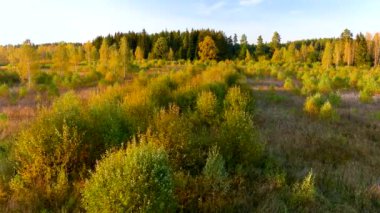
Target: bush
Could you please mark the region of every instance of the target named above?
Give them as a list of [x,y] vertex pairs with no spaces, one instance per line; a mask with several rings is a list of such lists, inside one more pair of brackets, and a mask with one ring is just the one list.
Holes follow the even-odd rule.
[[301,207],[307,204],[309,204],[315,201],[316,193],[316,189],[314,185],[314,176],[312,171],[310,171],[305,177],[302,182],[295,183],[293,187],[292,188],[292,193],[290,197],[290,202],[293,207]]
[[49,73],[43,72],[39,72],[35,74],[33,78],[33,82],[37,85],[48,85],[52,84],[53,80],[53,76],[48,74]]
[[249,95],[242,92],[240,87],[235,86],[230,88],[229,87],[227,94],[225,98],[224,103],[226,109],[232,109],[244,111],[250,111],[252,106],[253,105]]
[[0,84],[5,84],[12,85],[20,83],[20,79],[19,75],[15,72],[5,71],[1,70],[0,75]]
[[89,139],[92,143],[95,153],[102,153],[106,149],[119,145],[131,136],[132,134],[131,128],[123,108],[121,106],[120,100],[118,100],[118,94],[112,94],[113,90],[117,90],[117,88],[110,88],[107,94],[93,96],[89,103],[88,112],[87,123],[88,129]]
[[198,162],[204,160],[201,153],[203,152],[202,147],[198,146],[200,144],[193,143],[193,125],[187,117],[180,114],[180,110],[178,106],[170,105],[168,110],[162,109],[157,115],[154,120],[152,124],[152,134],[154,138],[151,140],[158,145],[164,147],[168,154],[172,166],[176,169],[189,169],[193,173],[197,173],[197,171],[201,169]]
[[329,102],[334,106],[336,106],[334,107],[340,106],[341,102],[341,98],[339,94],[335,92],[334,93],[330,93],[328,97]]
[[16,203],[23,211],[33,211],[47,209],[57,211],[69,207],[67,203],[73,192],[73,185],[68,181],[71,181],[81,174],[83,166],[81,158],[83,153],[81,149],[82,137],[77,131],[76,127],[69,127],[65,122],[62,127],[56,128],[52,125],[48,125],[44,121],[40,121],[29,129],[22,132],[15,145],[14,155],[17,162],[20,166],[17,170],[17,175],[11,180],[10,185],[12,193],[12,201]]
[[295,86],[292,79],[288,77],[288,79],[287,77],[284,83],[284,89],[292,91],[293,90],[295,90]]
[[227,180],[228,174],[225,169],[225,163],[223,158],[219,153],[219,149],[217,146],[213,146],[209,151],[207,159],[206,164],[203,170],[203,175],[212,191],[219,192],[227,192],[229,187]]
[[215,95],[211,92],[203,92],[199,94],[197,99],[197,103],[196,108],[197,106],[197,113],[198,111],[200,117],[204,122],[211,123],[212,121],[215,117],[217,113],[217,101]]
[[329,101],[326,101],[322,106],[320,109],[320,115],[319,113],[320,118],[330,120],[335,120],[337,118],[337,114],[333,108]]
[[304,111],[310,115],[315,116],[319,114],[319,107],[315,96],[308,96],[304,104]]
[[28,91],[29,90],[25,87],[20,87],[18,91],[18,96],[19,98],[23,98],[27,95]]
[[363,103],[371,103],[373,100],[373,95],[370,91],[366,90],[363,90],[359,92],[359,100]]
[[332,90],[331,82],[329,78],[327,77],[329,76],[322,76],[320,80],[319,79],[318,87],[318,91],[321,93],[326,94],[331,92]]
[[3,84],[1,85],[0,86],[0,97],[7,97],[9,94],[9,88],[7,84]]
[[240,166],[246,167],[247,171],[254,166],[262,156],[263,146],[259,141],[257,132],[253,125],[253,123],[249,114],[243,111],[235,109],[228,109],[224,113],[223,121],[220,128],[218,138],[218,145],[221,149],[221,153],[224,159],[226,159],[226,166],[229,171],[234,172]]
[[89,212],[174,212],[175,208],[175,204],[173,192],[173,181],[167,155],[165,150],[143,140],[139,144],[133,143],[129,144],[127,148],[112,153],[108,153],[97,165],[95,170],[92,174],[90,179],[86,181],[83,191],[83,207]]

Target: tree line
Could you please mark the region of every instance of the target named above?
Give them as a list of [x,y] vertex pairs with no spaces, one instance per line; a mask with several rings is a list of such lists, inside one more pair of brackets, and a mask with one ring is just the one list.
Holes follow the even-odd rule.
[[380,59],[380,34],[360,33],[354,38],[350,30],[344,30],[339,38],[312,39],[281,43],[281,35],[275,31],[270,42],[264,42],[262,36],[257,37],[257,44],[249,44],[247,37],[244,33],[239,40],[237,35],[227,37],[223,31],[207,30],[175,31],[164,31],[160,33],[148,34],[145,30],[138,32],[118,33],[104,37],[100,36],[83,44],[64,43],[64,42],[52,44],[34,45],[30,40],[26,40],[22,45],[16,45],[0,46],[0,65],[7,65],[9,70],[16,71],[30,85],[32,73],[43,68],[51,68],[62,75],[68,72],[77,72],[80,65],[85,64],[89,69],[99,71],[110,79],[115,78],[125,77],[129,65],[132,60],[140,61],[146,59],[183,60],[224,60],[229,59],[234,60],[238,59],[247,61],[265,59],[277,63],[307,62],[308,63],[321,62],[324,67],[347,65],[368,66],[378,66]]

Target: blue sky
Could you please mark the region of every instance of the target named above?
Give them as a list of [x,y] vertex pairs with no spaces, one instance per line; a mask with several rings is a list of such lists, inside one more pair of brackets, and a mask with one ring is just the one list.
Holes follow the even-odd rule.
[[250,43],[256,42],[258,36],[262,35],[265,41],[269,41],[274,31],[279,31],[283,41],[295,40],[306,38],[331,37],[338,37],[344,28],[349,28],[353,33],[364,32],[375,32],[380,30],[380,1],[376,0],[191,0],[187,1],[183,0],[1,0],[0,7],[0,44],[15,44],[20,43],[27,39],[31,39],[35,43],[42,43],[62,41],[71,42],[84,42],[92,39],[99,35],[106,35],[110,33],[133,31],[139,32],[145,28],[148,33],[158,32],[162,30],[184,30],[194,28],[210,28],[224,31],[228,35],[239,34],[246,34]]

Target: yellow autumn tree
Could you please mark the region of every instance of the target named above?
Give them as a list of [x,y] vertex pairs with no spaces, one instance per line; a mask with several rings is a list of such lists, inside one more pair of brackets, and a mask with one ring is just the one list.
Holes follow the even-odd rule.
[[66,45],[69,61],[70,64],[73,68],[74,66],[74,71],[77,72],[78,70],[79,63],[82,61],[83,57],[83,50],[81,46],[76,46],[72,44],[67,44],[67,47]]
[[65,43],[62,42],[56,46],[53,55],[53,67],[59,72],[61,76],[65,73],[66,73],[68,69],[69,61],[68,52]]
[[120,57],[123,70],[123,79],[127,78],[126,77],[127,69],[130,62],[131,56],[131,51],[129,47],[127,38],[125,36],[123,37],[122,37],[120,41],[119,56]]
[[199,43],[199,49],[198,54],[201,60],[211,60],[216,59],[218,51],[218,50],[214,41],[210,36],[206,36],[203,41]]
[[331,43],[329,42],[330,41],[326,42],[325,48],[323,54],[322,61],[322,65],[323,67],[328,69],[332,64],[333,62],[333,52]]
[[124,73],[121,68],[121,63],[122,59],[119,57],[121,56],[115,46],[111,46],[109,50],[108,70],[106,73],[106,80],[110,82],[114,82],[115,81],[121,77],[124,77]]
[[342,42],[338,40],[339,41],[335,41],[334,46],[333,57],[333,61],[335,65],[335,66],[339,66],[341,64],[342,60]]
[[136,60],[140,61],[144,59],[144,51],[139,47],[141,46],[137,46],[136,50],[135,51],[135,56]]
[[106,39],[103,39],[101,46],[99,50],[99,60],[97,66],[97,70],[105,75],[108,70],[109,56],[110,56],[109,52],[109,47],[108,43]]
[[83,47],[85,52],[85,60],[87,61],[87,65],[90,67],[95,67],[96,60],[98,53],[96,47],[92,45],[93,44],[89,41],[85,43]]
[[373,41],[374,39],[374,45],[373,49],[374,53],[373,52],[374,60],[374,66],[378,66],[380,63],[379,64],[380,58],[380,33],[376,33],[374,36]]
[[345,63],[349,66],[353,65],[353,60],[354,56],[353,45],[354,47],[352,40],[351,42],[350,40],[345,42],[344,53],[344,59]]
[[19,54],[18,69],[20,77],[25,80],[26,79],[28,83],[28,87],[31,88],[31,79],[34,72],[37,69],[38,65],[36,61],[37,59],[37,55],[36,50],[33,46],[30,40],[26,40],[21,47]]

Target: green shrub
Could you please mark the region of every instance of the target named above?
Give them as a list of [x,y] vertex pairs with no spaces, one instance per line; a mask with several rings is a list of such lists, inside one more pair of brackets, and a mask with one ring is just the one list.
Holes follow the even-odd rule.
[[169,105],[169,104],[172,100],[172,96],[171,92],[173,88],[174,90],[175,85],[173,83],[169,78],[169,77],[164,76],[157,79],[156,79],[148,85],[149,93],[150,91],[149,99],[152,105],[158,108],[165,107]]
[[220,148],[221,153],[223,157],[226,161],[226,166],[229,171],[234,172],[239,166],[243,166],[248,170],[254,166],[262,156],[263,146],[259,140],[258,136],[257,131],[254,127],[253,123],[249,114],[243,111],[236,109],[229,109],[224,112],[223,121],[220,128],[218,138],[218,145]]
[[314,176],[312,171],[310,171],[301,182],[298,182],[294,184],[292,188],[292,192],[290,198],[290,204],[295,207],[298,207],[309,204],[315,201],[316,193],[316,189],[314,185]]
[[175,206],[173,183],[171,171],[169,164],[167,155],[164,149],[157,147],[152,144],[145,141],[140,141],[138,145],[134,143],[130,143],[127,148],[112,153],[108,153],[97,165],[89,180],[87,180],[83,191],[83,207],[89,212],[174,212]]
[[330,93],[328,97],[329,102],[334,106],[336,107],[340,106],[341,102],[341,98],[339,94],[335,92],[331,93]]
[[334,89],[338,89],[345,88],[349,86],[348,80],[347,76],[346,78],[342,78],[337,76],[335,77],[334,77],[332,82],[332,86]]
[[129,122],[125,114],[124,110],[121,106],[120,100],[112,95],[108,95],[111,97],[104,97],[107,95],[104,94],[99,96],[94,96],[90,101],[88,109],[87,125],[88,129],[87,131],[89,135],[89,141],[91,141],[95,148],[94,152],[101,152],[108,148],[113,147],[119,145],[127,139],[132,135],[132,133]]
[[203,170],[203,175],[212,191],[219,192],[227,192],[229,188],[229,185],[227,181],[228,174],[226,170],[225,169],[225,163],[223,158],[219,153],[219,149],[217,146],[213,146],[209,151],[205,166]]
[[189,172],[196,173],[202,168],[199,166],[199,162],[204,160],[202,155],[203,149],[200,145],[194,142],[193,132],[193,125],[188,117],[181,115],[179,107],[171,104],[167,110],[162,109],[155,117],[152,123],[152,128],[153,142],[158,145],[164,147],[169,156],[169,159],[173,168],[178,169],[189,169]]
[[20,83],[20,79],[21,80],[18,74],[15,72],[1,70],[0,75],[0,84],[5,84],[12,85]]
[[40,72],[36,73],[33,77],[33,82],[37,85],[50,85],[53,81],[53,76],[45,72]]

